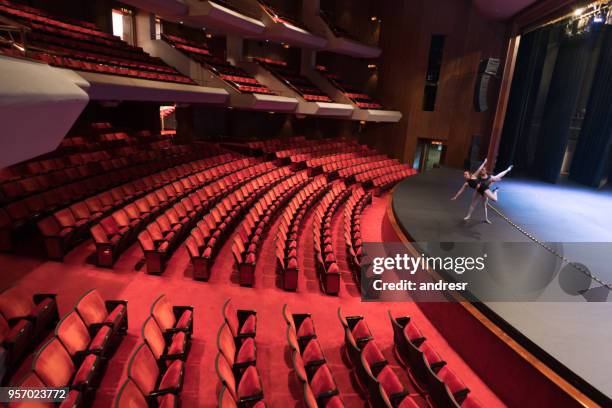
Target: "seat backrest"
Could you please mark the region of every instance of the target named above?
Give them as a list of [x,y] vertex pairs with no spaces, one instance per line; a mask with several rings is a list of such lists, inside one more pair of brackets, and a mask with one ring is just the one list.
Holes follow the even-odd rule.
[[298,351],[300,350],[299,343],[297,338],[297,334],[293,328],[289,325],[287,325],[286,336],[287,334],[287,340],[289,345],[292,350],[296,350]]
[[30,295],[26,294],[19,286],[14,286],[0,293],[0,313],[8,320],[30,316],[35,306]]
[[134,381],[128,378],[121,387],[116,397],[114,404],[114,408],[148,408],[148,404],[146,399]]
[[143,251],[151,251],[155,249],[155,245],[151,237],[151,236],[147,230],[143,230],[145,231],[140,232],[138,236],[138,240],[141,247]]
[[315,395],[314,395],[310,386],[306,381],[303,388],[304,390],[304,404],[306,408],[318,408],[318,404]]
[[176,319],[173,310],[172,306],[168,299],[165,295],[162,295],[156,299],[152,305],[150,313],[153,317],[160,328],[165,331],[174,327],[176,323]]
[[56,219],[52,215],[43,219],[37,223],[37,225],[42,235],[48,237],[58,236],[61,230],[60,226]]
[[77,352],[86,350],[91,340],[87,327],[76,311],[72,311],[64,316],[57,325],[55,331],[55,335],[61,342],[69,353],[70,355],[74,356]]
[[56,212],[54,215],[59,224],[63,227],[72,227],[76,225],[76,221],[74,216],[72,212],[68,207],[64,209]]
[[295,331],[297,331],[295,325],[294,319],[289,306],[287,305],[289,304],[284,304],[282,310],[283,317],[286,323]]
[[307,383],[308,379],[306,371],[303,360],[298,350],[294,350],[292,353],[292,360],[295,373],[298,379],[303,383]]
[[236,383],[235,378],[230,365],[222,354],[218,353],[216,357],[215,364],[215,368],[220,381],[226,388],[229,392],[234,400],[237,400],[236,391]]
[[222,386],[222,387],[219,393],[218,406],[218,408],[236,408],[237,404],[233,397],[231,393],[226,386]]
[[93,239],[95,243],[107,243],[109,242],[107,234],[101,224],[95,224],[90,228],[90,232]]
[[129,362],[127,371],[128,375],[145,395],[149,395],[155,388],[159,373],[159,369],[154,355],[146,344],[143,343],[138,346],[132,355]]
[[75,308],[85,324],[88,326],[95,324],[103,323],[106,318],[107,318],[108,314],[105,303],[97,289],[91,289],[82,296],[76,303]]
[[238,336],[239,324],[237,313],[231,301],[231,299],[227,299],[223,307],[223,316],[229,327],[231,331],[233,336]]
[[145,342],[148,346],[153,354],[156,360],[159,360],[163,354],[165,349],[165,340],[162,332],[152,316],[149,316],[143,324],[142,329],[142,337]]
[[69,354],[59,340],[54,337],[41,347],[34,357],[32,365],[32,369],[36,374],[44,383],[47,387],[63,387],[68,386],[75,371],[75,367]]
[[217,339],[217,345],[219,352],[221,352],[229,364],[233,366],[236,353],[236,347],[232,333],[227,324],[228,323],[223,323],[220,328],[218,332]]

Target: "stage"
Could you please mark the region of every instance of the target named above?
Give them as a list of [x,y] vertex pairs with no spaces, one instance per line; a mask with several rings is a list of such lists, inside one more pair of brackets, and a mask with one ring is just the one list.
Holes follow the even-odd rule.
[[[612,215],[612,193],[610,189],[598,191],[567,182],[555,185],[529,180],[508,178],[499,184],[499,201],[489,211],[490,225],[485,223],[483,207],[479,204],[470,221],[464,221],[474,190],[467,189],[457,201],[449,200],[463,184],[462,171],[442,168],[404,179],[396,188],[393,195],[393,209],[397,222],[408,238],[416,242],[523,243],[534,247],[538,257],[557,263],[568,260],[579,265],[595,277],[591,279],[579,269],[554,277],[559,280],[570,281],[570,285],[585,286],[575,292],[546,288],[549,293],[537,302],[485,300],[488,315],[501,324],[506,324],[520,333],[516,339],[571,381],[581,378],[607,397],[612,399],[612,378],[609,374],[612,363],[612,293],[604,286],[612,281]],[[529,263],[516,258],[519,270]],[[529,273],[523,269],[519,273]]]

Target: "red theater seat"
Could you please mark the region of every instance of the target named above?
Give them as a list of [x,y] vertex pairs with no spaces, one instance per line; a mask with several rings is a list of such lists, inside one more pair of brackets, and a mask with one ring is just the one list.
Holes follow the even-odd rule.
[[14,286],[0,293],[0,312],[12,327],[21,320],[27,320],[33,323],[33,338],[39,341],[43,339],[47,331],[53,328],[59,319],[57,305],[55,298],[56,294],[38,294],[30,295],[18,286]]
[[71,311],[62,318],[56,327],[55,332],[55,336],[59,339],[71,356],[75,359],[80,359],[89,354],[94,354],[106,359],[110,358],[110,341],[112,330],[110,326],[102,326],[92,338],[87,327],[79,315],[76,311]]
[[137,347],[129,361],[127,372],[129,377],[139,388],[148,399],[154,398],[160,395],[169,394],[180,394],[183,385],[184,369],[184,362],[180,360],[175,360],[170,363],[161,371],[154,355],[146,344],[142,344]]
[[0,343],[4,353],[4,366],[6,370],[5,375],[8,379],[12,373],[16,371],[19,365],[25,356],[33,342],[33,326],[30,321],[23,319],[15,321],[11,327],[6,319],[0,314]]
[[310,315],[306,313],[300,314],[293,314],[287,304],[283,305],[282,313],[285,321],[296,333],[299,341],[303,341],[308,340],[312,338],[316,338],[316,334],[313,321]]
[[[68,391],[68,396],[59,404],[59,408],[66,408],[85,407],[85,402],[82,394],[79,390],[74,389]],[[21,389],[35,388],[36,389],[46,388],[47,386],[33,371],[29,371],[17,384],[17,387]],[[36,402],[29,400],[31,401],[14,401],[8,404],[8,407],[13,408],[46,408],[54,406],[58,406],[57,404],[40,402]]]
[[217,337],[217,346],[219,351],[234,371],[243,369],[251,365],[256,365],[256,346],[254,338],[251,337],[242,339],[236,341],[226,322],[220,328]]
[[164,335],[152,316],[149,316],[145,321],[142,327],[141,334],[143,339],[150,349],[157,360],[161,362],[170,362],[176,360],[180,360],[185,361],[189,352],[190,346],[189,338],[185,332],[178,332],[164,338]]
[[186,332],[190,337],[193,333],[193,306],[173,306],[165,295],[159,296],[151,306],[151,314],[166,337],[178,332]]
[[110,340],[111,344],[117,344],[121,341],[121,337],[127,333],[128,319],[127,301],[121,300],[104,300],[96,289],[91,289],[84,294],[75,304],[75,309],[91,333],[96,333],[106,325],[111,329]]
[[231,367],[221,353],[218,353],[215,362],[216,371],[222,386],[226,387],[234,400],[241,406],[246,403],[253,404],[263,399],[263,389],[261,379],[256,367],[252,365],[248,367],[243,371],[236,373],[233,372]]
[[255,337],[256,333],[257,319],[256,311],[252,310],[236,310],[233,305],[231,299],[227,299],[223,306],[222,314],[231,331],[233,336],[236,338]]
[[70,355],[58,339],[54,337],[41,347],[34,357],[32,365],[32,370],[43,382],[48,387],[68,387],[82,391],[86,391],[97,386],[95,382],[100,362],[99,357],[93,354],[87,355],[79,365],[75,365]]
[[148,408],[152,406],[160,408],[178,408],[180,405],[180,399],[176,394],[168,393],[148,398],[144,395],[139,387],[132,379],[128,378],[121,387],[115,399],[114,408]]
[[429,388],[428,401],[433,405],[443,407],[460,407],[470,391],[463,382],[448,366],[444,366],[436,372],[429,366],[427,366],[426,374]]

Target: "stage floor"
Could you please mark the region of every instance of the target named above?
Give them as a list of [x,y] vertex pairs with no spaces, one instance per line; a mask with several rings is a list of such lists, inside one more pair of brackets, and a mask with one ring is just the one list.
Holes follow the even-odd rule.
[[[567,182],[559,185],[553,185],[530,180],[507,179],[499,184],[499,201],[493,205],[506,219],[489,209],[489,216],[493,224],[485,224],[482,205],[476,209],[470,221],[464,220],[473,192],[470,188],[456,201],[449,200],[462,185],[462,171],[443,168],[407,178],[397,186],[393,195],[393,208],[398,224],[411,239],[418,242],[534,242],[526,233],[542,243],[552,242],[583,243],[564,246],[564,255],[572,261],[586,265],[591,272],[607,283],[612,282],[612,243],[612,190],[597,191]],[[574,296],[569,302],[484,302],[493,312],[545,352],[608,397],[612,399],[612,377],[608,374],[612,362],[612,295],[609,290],[596,282],[591,282],[590,289],[584,296]],[[589,297],[600,300],[607,298],[607,302],[586,302]]]

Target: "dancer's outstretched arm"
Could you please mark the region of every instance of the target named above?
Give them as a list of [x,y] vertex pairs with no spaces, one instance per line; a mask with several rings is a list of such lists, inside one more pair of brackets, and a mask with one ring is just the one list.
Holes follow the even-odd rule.
[[464,183],[457,193],[450,199],[452,200],[456,200],[465,190],[468,186],[468,183]]
[[512,170],[513,166],[514,165],[510,165],[507,169],[497,174],[498,175],[491,176],[491,181],[495,181],[493,182],[499,181]]

